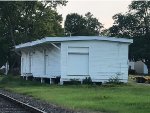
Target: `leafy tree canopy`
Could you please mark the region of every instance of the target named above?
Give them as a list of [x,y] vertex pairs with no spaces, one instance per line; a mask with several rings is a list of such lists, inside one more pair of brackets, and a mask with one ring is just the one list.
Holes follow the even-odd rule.
[[62,16],[58,14],[56,10],[58,4],[59,5],[66,5],[66,1],[57,1],[53,0],[55,1],[45,1],[41,2],[37,1],[11,1],[0,2],[0,52],[1,50],[0,57],[0,67],[7,61],[9,60],[10,65],[13,65],[14,58],[17,58],[14,52],[12,52],[13,49],[15,45],[26,42],[31,41],[38,39],[40,39],[46,36],[59,36],[63,35],[63,30],[61,24],[62,20]]
[[114,25],[113,26],[109,28],[109,35],[111,36],[122,37],[126,37],[133,38],[134,43],[130,45],[130,59],[136,61],[140,60],[146,64],[148,68],[148,72],[150,75],[150,1],[144,0],[146,1],[133,1],[129,6],[129,11],[125,14],[120,14],[120,13],[113,16],[114,21]]
[[99,35],[100,33],[101,28],[103,28],[103,25],[94,17],[93,16],[89,11],[88,14],[87,12],[83,18],[83,16],[76,13],[68,14],[65,21],[65,32],[70,35],[75,36],[90,36]]

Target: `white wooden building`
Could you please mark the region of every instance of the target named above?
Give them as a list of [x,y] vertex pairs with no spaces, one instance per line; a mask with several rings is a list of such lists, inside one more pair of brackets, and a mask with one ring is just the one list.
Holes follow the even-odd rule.
[[71,37],[47,37],[40,40],[30,42],[22,44],[16,46],[16,50],[21,52],[21,76],[25,75],[26,76],[28,75],[25,73],[31,73],[34,77],[45,78],[49,78],[50,80],[57,77],[60,77],[60,82],[62,85],[64,81],[68,81],[72,79],[77,79],[81,81],[87,77],[91,77],[92,81],[95,82],[105,82],[109,79],[113,77],[118,76],[122,82],[127,82],[128,78],[128,45],[134,41],[131,39],[117,38],[111,37],[89,36],[73,36]]

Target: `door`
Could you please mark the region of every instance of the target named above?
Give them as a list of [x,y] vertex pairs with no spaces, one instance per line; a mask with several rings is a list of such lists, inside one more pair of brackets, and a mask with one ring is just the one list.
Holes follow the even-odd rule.
[[79,76],[89,75],[89,54],[87,53],[82,53],[84,54],[80,53],[68,53],[68,69],[67,67],[68,71],[68,75],[81,75]]
[[46,50],[44,50],[44,75],[47,75],[48,65],[48,54]]
[[22,58],[21,69],[21,74],[25,73],[24,72],[24,58]]
[[32,56],[30,51],[29,53],[29,73],[31,73],[32,69],[31,70],[32,66]]

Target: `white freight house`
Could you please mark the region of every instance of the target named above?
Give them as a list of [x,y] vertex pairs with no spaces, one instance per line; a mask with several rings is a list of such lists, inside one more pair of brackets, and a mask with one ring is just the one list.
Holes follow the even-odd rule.
[[111,37],[89,36],[74,36],[70,37],[47,37],[40,40],[30,42],[22,44],[16,46],[16,50],[21,52],[21,76],[29,76],[27,75],[32,73],[33,77],[37,77],[42,79],[44,78],[48,78],[51,80],[57,78],[55,77],[60,77],[60,81],[61,85],[64,81],[68,81],[72,79],[76,79],[81,81],[87,77],[91,77],[92,81],[95,82],[105,82],[109,79],[113,77],[118,76],[121,81],[123,82],[127,82],[128,78],[128,50],[129,44],[130,44],[134,41],[131,39],[117,38]]

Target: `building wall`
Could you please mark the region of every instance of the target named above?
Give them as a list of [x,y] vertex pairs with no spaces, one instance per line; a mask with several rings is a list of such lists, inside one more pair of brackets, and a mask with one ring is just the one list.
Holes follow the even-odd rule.
[[37,50],[33,50],[35,51],[31,52],[32,56],[31,54],[31,73],[35,76],[39,76],[39,77],[44,75],[44,62],[43,51],[41,50],[42,51]]
[[79,41],[73,42],[70,41],[66,42],[62,42],[61,47],[61,81],[65,81],[66,80],[75,78],[78,79],[82,79],[86,77],[87,76],[81,76],[77,75],[73,76],[70,76],[67,74],[69,70],[68,69],[68,53],[69,47],[81,47],[76,50],[77,51],[81,48],[86,47],[84,48],[89,48],[89,75],[92,79],[94,81],[101,81],[103,82],[113,77],[118,75],[120,79],[121,79],[125,82],[127,82],[128,76],[128,44],[122,43],[111,42],[105,41]]
[[61,72],[61,66],[60,62],[61,64],[60,53],[61,53],[60,50],[59,51],[56,47],[52,46],[47,52],[48,57],[47,55],[46,68],[46,76],[60,76]]
[[143,62],[139,61],[138,61],[136,62],[135,62],[134,66],[137,73],[143,73],[144,71],[144,66]]
[[148,74],[148,70],[146,65],[141,61],[137,61],[135,62],[130,62],[131,69],[135,70],[138,74]]
[[22,53],[21,58],[21,75],[23,75],[23,73],[29,73],[29,52],[21,51],[21,55]]
[[[63,81],[71,79],[84,79],[84,78],[89,76],[91,77],[93,81],[99,81],[104,82],[113,77],[114,77],[118,76],[122,81],[127,82],[128,76],[128,44],[124,43],[113,42],[105,41],[67,41],[61,43],[61,50],[49,44],[45,52],[44,49],[46,48],[41,46],[39,47],[22,50],[21,65],[21,73],[32,73],[34,77],[47,77],[49,78],[53,76],[60,76],[61,74],[61,81]],[[76,66],[79,65],[77,70],[73,69],[74,73],[72,75],[70,70],[72,65]],[[70,58],[78,58],[76,59],[71,59],[71,62],[69,62],[69,57],[68,53],[72,55],[73,57]],[[83,67],[84,62],[88,65],[87,67]],[[83,61],[85,60],[82,58],[87,58],[88,62]],[[81,60],[78,54],[82,56]],[[30,64],[31,64],[31,68],[30,69]],[[74,55],[78,56],[76,57]],[[31,59],[31,63],[30,62]]]
[[133,70],[135,69],[134,64],[136,63],[132,61],[130,61],[129,64],[129,68]]
[[146,65],[144,63],[144,74],[148,74],[148,69]]
[[21,73],[23,76],[23,73],[32,73],[34,77],[46,77],[48,78],[54,76],[60,76],[60,50],[59,50],[55,47],[51,45],[48,46],[50,47],[46,49],[41,47],[32,48],[24,50],[22,50],[21,65]]

